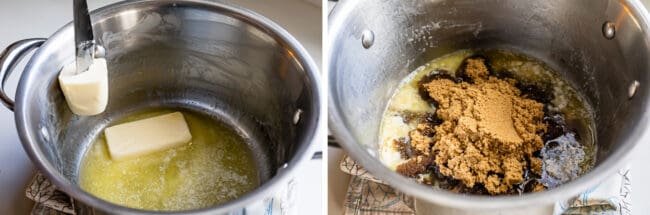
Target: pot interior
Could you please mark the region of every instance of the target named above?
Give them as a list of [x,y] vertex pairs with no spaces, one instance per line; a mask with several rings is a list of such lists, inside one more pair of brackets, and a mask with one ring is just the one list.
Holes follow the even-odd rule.
[[[193,111],[224,122],[235,128],[247,141],[255,159],[260,183],[264,184],[278,174],[278,170],[295,164],[309,145],[316,126],[318,115],[318,97],[314,77],[309,73],[316,73],[305,56],[285,37],[267,26],[227,6],[178,1],[128,2],[101,9],[91,15],[96,39],[106,48],[109,76],[109,102],[105,112],[97,116],[82,117],[72,114],[66,103],[57,83],[58,72],[64,65],[73,61],[74,57],[72,25],[68,25],[51,37],[30,62],[30,66],[23,75],[19,94],[30,98],[18,98],[18,110],[24,113],[25,133],[35,141],[32,146],[48,171],[63,183],[77,186],[79,166],[84,154],[97,136],[113,121],[142,110],[156,108],[169,108]],[[294,124],[294,114],[300,110],[302,114],[298,122]],[[80,195],[78,188],[66,188],[73,195]]]
[[[619,151],[629,151],[636,143],[640,133],[646,128],[650,77],[648,77],[650,50],[646,29],[645,16],[639,16],[641,9],[624,1],[562,1],[558,0],[542,1],[471,1],[467,0],[441,1],[361,1],[340,5],[330,18],[330,71],[329,76],[330,114],[336,118],[333,130],[349,150],[366,153],[375,158],[369,160],[366,155],[352,153],[353,157],[365,164],[376,161],[380,121],[388,101],[402,79],[417,68],[437,57],[462,49],[503,49],[524,54],[542,61],[573,85],[593,108],[595,113],[597,154],[595,172],[601,163],[609,159],[621,159],[611,156]],[[614,39],[603,36],[603,25],[607,22],[614,23],[616,30]],[[375,39],[368,49],[362,45],[363,35],[371,32]],[[629,88],[637,80],[639,84],[633,97],[628,97]]]

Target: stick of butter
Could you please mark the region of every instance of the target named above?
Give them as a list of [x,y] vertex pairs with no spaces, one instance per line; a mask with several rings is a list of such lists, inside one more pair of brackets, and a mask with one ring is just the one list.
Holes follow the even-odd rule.
[[58,77],[60,87],[64,95],[69,107],[74,114],[83,116],[94,115],[101,113],[105,110],[108,100],[108,79],[107,64],[105,58],[95,58],[87,71],[77,74],[76,73],[76,66],[75,61],[63,67]]
[[167,114],[154,117],[126,123],[113,126],[105,129],[104,133],[110,154],[113,160],[122,160],[127,158],[131,158],[144,155],[169,149],[182,145],[191,141],[192,137],[188,126],[182,113],[178,112]]

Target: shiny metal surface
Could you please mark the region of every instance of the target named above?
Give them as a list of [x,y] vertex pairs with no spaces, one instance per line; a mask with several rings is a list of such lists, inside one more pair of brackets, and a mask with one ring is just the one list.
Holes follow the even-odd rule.
[[[105,45],[109,74],[109,102],[106,112],[90,117],[80,117],[69,112],[56,80],[58,72],[64,65],[73,61],[75,56],[72,24],[66,25],[48,39],[29,61],[20,80],[16,97],[16,123],[23,145],[33,162],[60,188],[75,198],[104,212],[123,214],[142,214],[155,212],[130,209],[109,203],[84,192],[76,185],[79,162],[91,142],[110,122],[127,114],[149,108],[167,107],[197,111],[233,125],[248,139],[259,169],[262,183],[258,188],[233,201],[210,208],[179,212],[183,214],[241,214],[244,206],[273,194],[295,171],[296,167],[312,156],[307,152],[318,129],[322,129],[323,111],[320,107],[323,102],[317,68],[304,49],[286,32],[270,21],[250,11],[225,4],[199,0],[171,1],[151,1],[145,0],[116,3],[90,13],[97,42]],[[293,125],[294,112],[301,110],[299,121]]]
[[14,109],[14,102],[7,94],[4,88],[7,80],[12,73],[14,68],[25,55],[32,50],[39,47],[44,43],[46,39],[42,38],[37,38],[33,39],[27,39],[18,41],[11,44],[0,54],[0,99],[4,106],[8,108],[13,111]]
[[[412,1],[380,1],[359,0],[355,1],[341,1],[330,15],[329,30],[329,128],[352,157],[376,176],[402,191],[423,201],[452,208],[461,208],[485,211],[532,207],[550,204],[570,197],[589,188],[616,171],[636,145],[641,144],[641,137],[648,132],[650,84],[650,42],[648,34],[648,14],[639,1],[597,0],[563,1],[559,0],[539,1],[516,1],[512,0],[490,1],[449,0],[435,1],[420,0]],[[460,195],[418,184],[384,167],[377,159],[377,150],[379,123],[387,102],[401,79],[416,68],[437,57],[455,50],[468,48],[501,48],[523,53],[541,60],[565,77],[585,96],[597,115],[597,138],[598,150],[596,167],[581,178],[549,191],[518,196],[500,196],[496,197]],[[366,50],[361,43],[362,31],[367,29],[374,32],[374,45]],[[603,23],[609,20],[615,24],[615,37],[610,40],[603,36]],[[636,80],[639,84],[633,98],[628,99],[628,88]]]
[[603,24],[603,36],[608,39],[613,39],[615,36],[616,31],[616,27],[614,23],[608,21]]
[[362,46],[367,49],[368,48],[370,48],[374,43],[374,34],[372,31],[368,30],[364,30],[362,33],[361,38]]
[[75,47],[76,57],[75,61],[76,65],[76,72],[79,73],[86,71],[91,64],[94,58],[95,48],[95,42],[92,28],[92,24],[90,18],[87,4],[86,0],[74,0],[73,5],[74,21],[73,19],[75,34]]

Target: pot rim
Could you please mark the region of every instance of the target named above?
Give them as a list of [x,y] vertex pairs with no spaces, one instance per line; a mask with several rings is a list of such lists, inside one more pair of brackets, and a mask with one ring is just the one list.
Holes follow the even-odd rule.
[[289,181],[295,170],[301,168],[301,164],[311,158],[311,153],[318,144],[318,137],[323,136],[325,112],[324,93],[319,75],[319,70],[312,58],[304,48],[291,34],[269,19],[253,11],[227,3],[204,0],[138,0],[134,1],[123,1],[107,5],[90,12],[92,20],[101,20],[105,16],[112,13],[113,9],[154,4],[162,5],[171,4],[188,4],[195,6],[213,9],[256,27],[277,39],[281,43],[285,43],[289,50],[293,51],[298,64],[303,68],[312,85],[313,101],[315,123],[308,128],[303,140],[307,142],[298,148],[294,157],[287,162],[287,167],[253,190],[233,200],[207,208],[179,211],[151,211],[131,208],[108,202],[85,191],[65,178],[52,163],[47,160],[44,153],[36,144],[37,138],[29,135],[26,121],[29,117],[25,108],[30,101],[26,88],[31,85],[27,75],[34,72],[33,67],[41,62],[46,57],[42,50],[46,48],[55,41],[70,38],[60,38],[64,31],[72,31],[73,27],[72,21],[59,29],[34,53],[26,65],[20,79],[16,92],[16,99],[15,122],[23,147],[35,165],[56,186],[74,198],[92,207],[109,213],[126,214],[223,214],[242,209],[269,194],[275,192]]
[[[534,205],[551,204],[558,201],[565,200],[596,185],[622,167],[627,160],[622,158],[627,158],[636,146],[640,143],[650,141],[650,129],[648,125],[650,120],[650,111],[645,111],[640,118],[639,125],[635,127],[625,143],[600,164],[587,173],[576,179],[553,189],[537,193],[528,193],[516,196],[487,196],[458,194],[439,189],[433,189],[429,186],[423,185],[398,174],[385,166],[369,153],[374,150],[358,142],[346,128],[346,124],[333,95],[339,95],[331,82],[328,87],[328,121],[329,129],[349,155],[375,176],[397,189],[415,197],[420,200],[456,208],[477,209],[509,209]],[[340,1],[329,15],[328,37],[329,63],[334,58],[332,51],[335,47],[334,42],[337,38],[346,19],[354,8],[359,7],[360,1]],[[630,13],[634,16],[639,27],[645,35],[646,41],[650,39],[649,28],[650,30],[648,12],[639,0],[626,0],[621,3],[626,5]],[[335,70],[336,66],[329,64],[329,69]],[[332,77],[332,73],[328,73],[328,78]],[[648,104],[645,105],[648,110]]]

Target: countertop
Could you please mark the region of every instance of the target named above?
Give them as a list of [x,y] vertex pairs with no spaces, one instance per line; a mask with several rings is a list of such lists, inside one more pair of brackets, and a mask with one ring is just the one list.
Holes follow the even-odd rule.
[[[28,158],[21,145],[15,127],[13,113],[0,104],[0,214],[29,214],[34,203],[25,197],[25,189],[34,174],[34,167]],[[22,0],[3,2],[0,12],[0,49],[15,41],[27,38],[40,37],[48,37],[59,28],[72,20],[72,0]],[[227,0],[255,11],[269,18],[287,30],[299,40],[320,67],[321,62],[322,44],[321,35],[322,21],[320,0],[275,0],[272,5],[265,1],[245,0]],[[302,214],[311,214],[322,209],[322,162],[318,160],[309,162],[304,166],[304,170],[297,177],[297,213]],[[88,0],[89,9],[92,10],[117,1],[113,0]],[[14,95],[18,75],[14,75],[8,82],[7,88],[9,95]],[[22,68],[22,64],[16,68]]]

